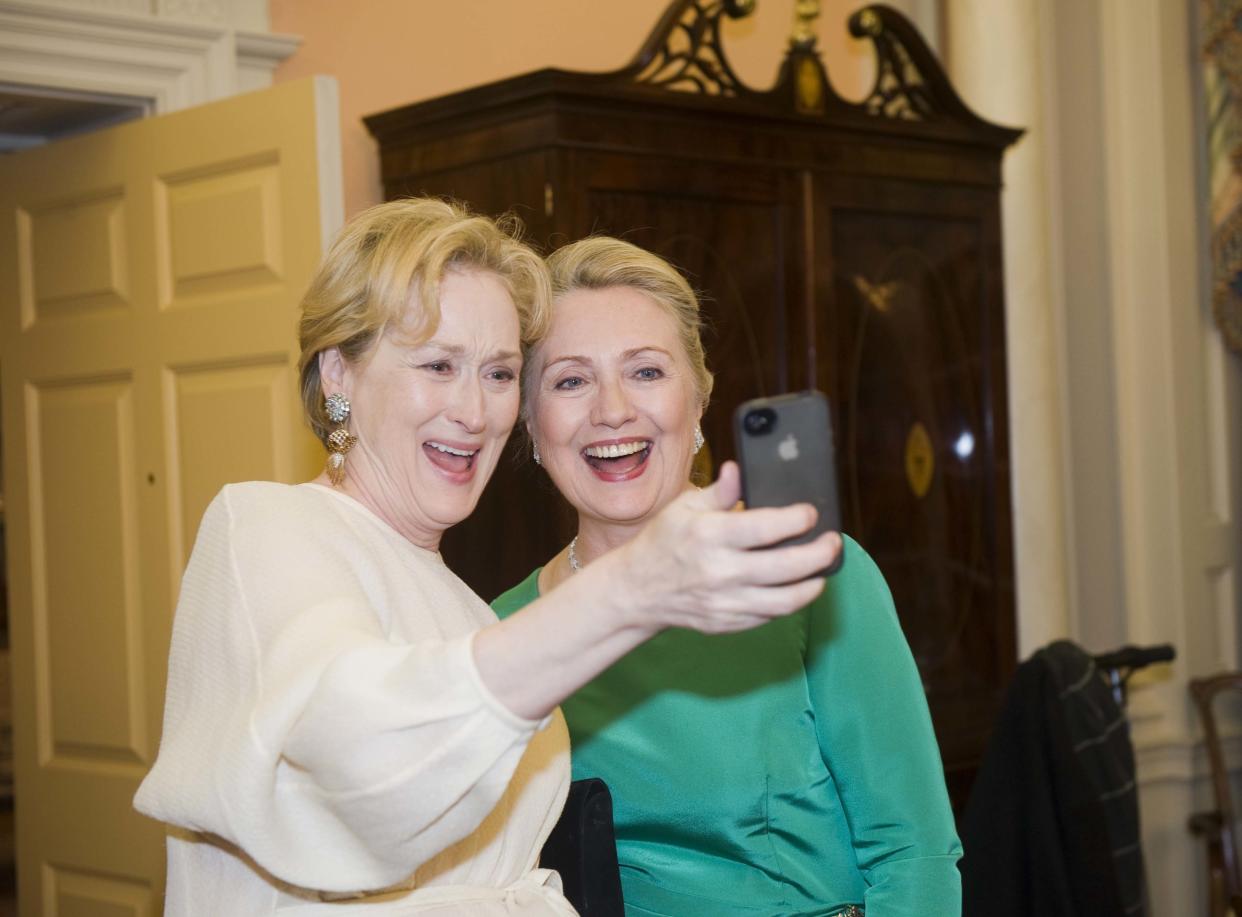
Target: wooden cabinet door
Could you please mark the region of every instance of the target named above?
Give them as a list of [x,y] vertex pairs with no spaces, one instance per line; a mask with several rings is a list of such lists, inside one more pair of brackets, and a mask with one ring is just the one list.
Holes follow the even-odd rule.
[[821,386],[833,396],[845,528],[872,554],[888,581],[927,690],[951,784],[959,801],[984,745],[1014,660],[1012,551],[1010,541],[1008,448],[1007,431],[1003,317],[999,265],[998,215],[990,188],[930,189],[903,182],[852,182],[840,177],[819,176],[816,193],[816,266]]
[[569,169],[577,190],[567,235],[575,239],[595,232],[618,236],[663,256],[683,272],[700,295],[708,362],[715,378],[712,400],[702,425],[713,465],[733,456],[731,421],[733,408],[743,400],[800,387],[805,376],[805,322],[797,251],[802,227],[794,185],[783,170],[754,166],[731,166],[692,160],[577,153]]
[[[545,474],[532,462],[529,442],[519,423],[473,515],[446,532],[439,547],[448,566],[484,599],[489,601],[518,582],[560,550],[574,534],[574,519]],[[555,153],[541,148],[432,170],[386,184],[387,199],[408,195],[428,195],[452,198],[479,212],[495,216],[510,213],[522,221],[529,242],[543,252],[556,237],[557,215],[573,194],[555,181]],[[442,145],[460,150],[462,143],[439,141]],[[465,151],[478,153],[468,142]]]
[[[712,402],[702,424],[706,441],[695,474],[709,478],[720,463],[733,456],[731,414],[735,405],[748,398],[781,392],[806,376],[805,316],[798,306],[803,292],[795,258],[801,230],[795,189],[787,175],[777,170],[707,164],[695,161],[575,151],[547,164],[547,238],[535,238],[549,248],[592,234],[617,235],[665,257],[682,270],[702,296],[709,365],[716,377]],[[448,565],[479,593],[489,599],[518,581],[561,549],[576,530],[576,516],[530,459],[527,439],[519,432],[474,515],[448,532],[441,547]],[[454,194],[482,211],[533,210],[531,180],[526,179],[526,196],[502,197],[472,169],[419,178],[419,190]]]

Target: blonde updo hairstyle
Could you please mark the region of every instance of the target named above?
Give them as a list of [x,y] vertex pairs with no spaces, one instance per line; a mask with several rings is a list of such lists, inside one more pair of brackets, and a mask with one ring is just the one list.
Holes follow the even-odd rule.
[[540,257],[520,240],[521,226],[514,216],[494,220],[472,213],[459,204],[431,198],[414,198],[384,203],[361,212],[344,227],[332,245],[303,300],[299,331],[301,351],[299,366],[304,414],[314,433],[324,442],[332,426],[325,415],[318,357],[323,351],[336,346],[347,361],[354,363],[365,359],[384,330],[397,326],[416,343],[433,336],[440,320],[439,285],[446,271],[470,269],[490,271],[502,282],[517,308],[524,350],[545,335],[550,315],[550,292],[547,271]]
[[[700,409],[706,409],[713,386],[713,377],[707,366],[701,336],[702,322],[698,297],[686,279],[670,264],[662,258],[629,242],[607,236],[593,236],[561,247],[548,258],[554,301],[578,289],[600,290],[612,287],[628,287],[645,293],[674,319],[682,346],[691,368],[695,391]],[[535,388],[528,377],[524,386],[524,396],[528,405]],[[536,359],[527,360],[526,371],[533,374]]]

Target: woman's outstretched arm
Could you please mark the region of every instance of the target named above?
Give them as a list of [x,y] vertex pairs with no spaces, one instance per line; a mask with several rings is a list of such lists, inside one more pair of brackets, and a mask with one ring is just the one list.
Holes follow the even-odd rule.
[[815,574],[830,565],[841,548],[840,536],[831,532],[808,544],[757,551],[753,550],[804,533],[815,523],[815,509],[809,505],[732,512],[741,492],[737,465],[724,464],[719,478],[711,487],[689,491],[670,504],[631,542],[603,556],[518,613],[480,631],[474,639],[474,655],[481,679],[495,696],[519,717],[539,718],[626,653],[668,627],[685,627],[712,634],[744,630],[805,607],[822,591],[824,580]]

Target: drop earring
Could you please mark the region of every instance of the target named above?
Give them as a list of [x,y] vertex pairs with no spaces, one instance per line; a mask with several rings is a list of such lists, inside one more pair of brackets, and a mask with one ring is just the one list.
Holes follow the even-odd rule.
[[532,457],[536,465],[542,466],[541,457],[537,443],[532,441]]
[[325,414],[332,423],[339,425],[337,429],[331,432],[325,441],[329,452],[326,469],[329,479],[333,486],[339,486],[345,478],[345,469],[346,455],[357,442],[357,436],[349,433],[345,427],[351,412],[350,402],[342,393],[336,392],[326,398],[324,406]]
[[694,432],[694,446],[693,453],[697,455],[701,450],[706,442],[700,426],[696,425]]

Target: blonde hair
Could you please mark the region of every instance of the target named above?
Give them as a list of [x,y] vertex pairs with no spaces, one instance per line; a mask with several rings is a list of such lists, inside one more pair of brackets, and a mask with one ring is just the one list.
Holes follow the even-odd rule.
[[[664,259],[629,242],[606,236],[594,236],[563,246],[548,258],[553,298],[557,299],[577,289],[601,290],[611,287],[628,287],[645,293],[674,319],[685,354],[691,367],[695,391],[701,408],[706,408],[713,388],[713,376],[707,366],[701,336],[702,322],[698,297],[686,279]],[[533,368],[533,359],[527,366]]]
[[447,270],[475,268],[496,274],[517,307],[524,349],[545,335],[550,317],[550,292],[547,271],[539,256],[521,241],[521,223],[511,215],[495,221],[471,212],[459,204],[436,199],[414,198],[384,203],[361,212],[344,227],[332,245],[303,300],[299,331],[301,351],[299,366],[304,414],[314,433],[324,442],[331,428],[324,411],[318,354],[336,346],[347,361],[359,362],[388,327],[399,324],[419,342],[433,335],[440,319],[439,284]]

